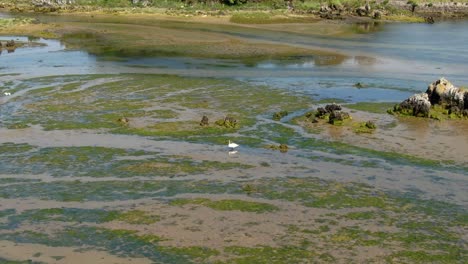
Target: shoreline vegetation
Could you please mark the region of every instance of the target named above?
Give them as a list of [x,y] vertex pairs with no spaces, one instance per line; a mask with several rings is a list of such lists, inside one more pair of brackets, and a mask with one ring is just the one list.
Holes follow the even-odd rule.
[[85,0],[13,0],[11,1],[0,1],[0,12],[24,13],[63,14],[81,14],[85,13],[125,15],[137,14],[158,15],[173,17],[212,17],[223,18],[231,23],[246,24],[302,23],[315,22],[321,19],[327,20],[362,21],[372,20],[433,23],[438,20],[468,18],[468,0],[453,1],[441,0],[432,1],[412,0],[407,1],[393,0],[374,1],[354,0],[330,0],[326,1],[310,0],[168,0],[162,1],[140,0],[99,0],[93,1]]

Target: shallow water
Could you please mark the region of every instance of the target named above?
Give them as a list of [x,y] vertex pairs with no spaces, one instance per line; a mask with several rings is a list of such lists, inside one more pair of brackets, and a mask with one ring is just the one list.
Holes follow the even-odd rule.
[[[352,102],[361,101],[400,101],[417,91],[424,91],[428,83],[442,76],[447,78],[457,85],[466,85],[468,81],[467,55],[463,52],[464,44],[468,42],[468,22],[443,22],[434,25],[420,24],[383,24],[378,26],[378,30],[365,34],[355,34],[348,37],[337,37],[308,35],[292,33],[261,31],[257,30],[243,34],[243,38],[256,41],[260,38],[276,43],[283,43],[308,47],[317,46],[341,50],[350,56],[337,60],[330,56],[322,56],[298,58],[291,58],[284,60],[266,60],[247,63],[237,60],[206,59],[171,57],[143,58],[121,58],[111,61],[76,50],[67,50],[66,46],[55,40],[37,40],[47,46],[39,48],[28,48],[18,49],[13,53],[3,52],[0,60],[4,62],[0,67],[0,74],[19,74],[30,77],[63,74],[120,73],[173,73],[181,75],[236,78],[274,86],[314,96],[319,99],[334,98]],[[219,30],[199,24],[194,30],[221,31],[225,34],[234,34],[225,26]],[[358,82],[365,83],[366,89],[357,89],[352,86]],[[4,40],[15,38],[27,41],[25,37],[0,37]],[[186,23],[175,23],[175,27],[187,28]],[[235,27],[234,32],[240,31]]]

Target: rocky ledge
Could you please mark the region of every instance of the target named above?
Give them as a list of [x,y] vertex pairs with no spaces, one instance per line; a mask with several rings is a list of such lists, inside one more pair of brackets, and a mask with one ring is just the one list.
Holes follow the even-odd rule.
[[402,103],[395,105],[393,109],[388,111],[389,113],[399,115],[407,115],[421,117],[428,117],[436,119],[449,118],[468,118],[468,89],[456,87],[450,82],[444,78],[442,78],[429,85],[425,93],[416,94],[403,101]]

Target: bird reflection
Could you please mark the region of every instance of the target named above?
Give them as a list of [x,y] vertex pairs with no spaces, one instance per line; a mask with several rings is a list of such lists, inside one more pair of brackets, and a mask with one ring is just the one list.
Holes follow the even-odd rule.
[[236,150],[231,150],[233,151],[229,151],[228,154],[229,155],[234,155],[238,153],[238,151]]

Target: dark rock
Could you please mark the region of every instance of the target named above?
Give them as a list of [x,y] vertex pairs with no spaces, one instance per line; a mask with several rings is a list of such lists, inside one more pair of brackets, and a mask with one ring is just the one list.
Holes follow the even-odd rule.
[[16,45],[15,41],[13,40],[8,41],[6,43],[6,47],[15,47]]
[[468,92],[465,92],[464,99],[464,105],[463,109],[468,110]]
[[284,153],[288,151],[288,146],[285,144],[280,144],[279,147],[280,152],[283,152]]
[[325,110],[329,113],[333,112],[334,111],[338,111],[342,110],[342,107],[339,105],[335,103],[331,103],[333,104],[329,104],[325,106]]
[[425,18],[426,23],[430,24],[434,24],[435,22],[434,18],[431,16]]
[[215,124],[219,126],[223,126],[227,128],[236,128],[238,125],[237,120],[232,117],[226,116],[224,119],[215,121]]
[[460,115],[461,113],[461,111],[459,107],[457,106],[451,106],[449,109],[448,113],[449,115],[451,114]]
[[372,121],[370,120],[366,122],[365,125],[367,128],[372,129],[376,129],[377,127],[375,123]]
[[321,6],[319,12],[324,13],[329,13],[327,12],[331,11],[329,7],[327,6]]
[[317,110],[316,117],[323,118],[328,112],[325,108],[321,107],[317,108]]
[[350,117],[349,113],[341,111],[334,111],[330,113],[329,118],[329,123],[332,124],[336,124],[350,118]]
[[372,17],[375,19],[381,19],[382,15],[382,12],[378,10],[375,10],[373,13]]
[[289,114],[288,111],[279,111],[281,112],[277,112],[273,114],[273,120],[279,121],[282,118],[288,115]]
[[204,115],[201,120],[200,122],[200,126],[208,126],[209,124],[209,120],[207,116],[205,115]]
[[410,97],[404,101],[400,104],[394,110],[397,112],[409,114],[415,116],[417,116],[428,117],[431,105],[431,101],[430,103],[427,93],[422,93],[420,94],[416,94]]
[[459,107],[461,109],[466,109],[468,105],[465,99],[467,98],[468,90],[461,89],[454,86],[454,85],[444,78],[440,78],[440,79],[436,81],[429,85],[428,89],[426,91],[431,104],[433,105],[435,104],[444,105],[448,107],[455,106]]
[[360,16],[367,16],[368,14],[367,10],[365,9],[367,8],[360,6],[362,7],[358,7],[356,10],[357,15]]
[[354,87],[359,88],[364,88],[364,85],[360,82],[358,82],[354,84]]
[[464,109],[461,114],[463,115],[461,116],[468,117],[468,109]]
[[366,9],[367,14],[369,14],[371,10],[370,4],[369,3],[365,3],[367,4],[364,6],[365,11]]
[[128,124],[130,120],[129,119],[125,117],[122,117],[118,119],[117,122],[124,124]]

